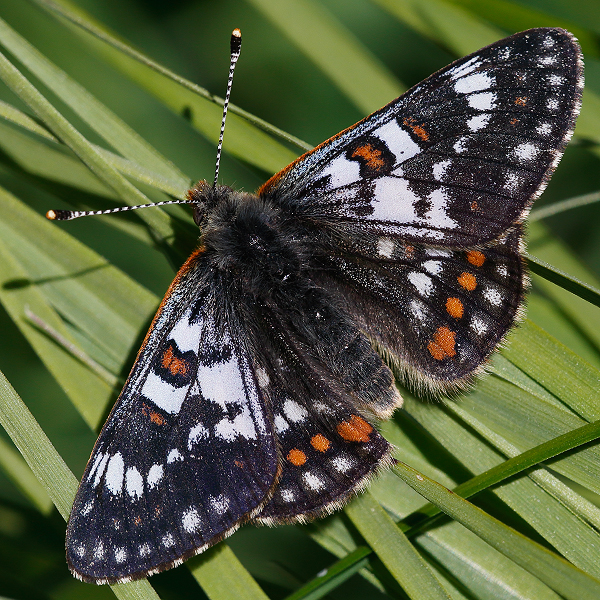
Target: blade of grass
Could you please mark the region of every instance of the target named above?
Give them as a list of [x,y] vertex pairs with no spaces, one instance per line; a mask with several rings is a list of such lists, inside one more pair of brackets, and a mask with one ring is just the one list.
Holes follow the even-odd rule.
[[[162,66],[118,39],[81,9],[64,0],[57,2],[50,0],[32,0],[45,10],[63,19],[77,32],[86,34],[82,38],[95,50],[103,55],[111,64],[158,98],[175,112],[181,115],[184,111],[191,114],[191,122],[209,141],[217,142],[222,112],[222,100],[201,87],[186,80]],[[277,136],[305,151],[311,148],[308,144],[280,130],[234,105],[229,104],[228,134],[223,148],[233,155],[268,172],[278,171],[296,158],[297,154],[289,150],[270,136]]]
[[415,548],[408,540],[391,518],[371,494],[366,491],[346,506],[345,511],[355,526],[392,575],[412,600],[422,600],[449,599],[448,595]]
[[202,554],[189,560],[188,565],[194,577],[211,600],[225,600],[231,598],[243,600],[268,600],[267,596],[248,572],[239,561],[229,546],[225,543],[221,543]]
[[[0,53],[0,76],[6,85],[22,100],[27,104],[54,134],[71,148],[96,176],[114,190],[126,202],[132,205],[149,203],[148,198],[117,171],[107,163],[85,138],[70,124],[8,60],[4,55]],[[156,235],[164,241],[173,235],[173,229],[166,215],[158,211],[139,211],[138,216],[151,226]]]
[[600,582],[577,568],[565,560],[517,532],[437,483],[412,469],[407,465],[400,463],[393,470],[407,484],[440,508],[449,516],[475,533],[489,544],[568,599],[579,600],[597,598],[600,593]]
[[600,201],[600,192],[593,192],[553,203],[531,211],[529,218],[531,222],[541,220],[545,218],[566,212],[566,211],[596,203]]
[[56,66],[2,20],[0,18],[0,38],[4,47],[32,73],[50,89],[91,127],[126,158],[143,165],[165,179],[173,181],[181,190],[185,190],[189,185],[190,178],[186,176],[105,106],[67,74]]
[[401,94],[404,90],[391,72],[379,62],[364,45],[347,30],[320,5],[310,0],[249,0],[251,4],[268,18],[306,54],[362,113],[367,114],[386,104]]

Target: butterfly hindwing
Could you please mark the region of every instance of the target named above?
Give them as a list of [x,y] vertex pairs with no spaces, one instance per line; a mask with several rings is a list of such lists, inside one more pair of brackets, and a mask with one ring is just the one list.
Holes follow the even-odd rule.
[[576,40],[565,30],[540,28],[519,33],[489,46],[442,69],[393,102],[304,155],[266,183],[258,192],[313,219],[334,220],[336,229],[346,227],[350,236],[355,230],[396,237],[408,242],[431,244],[444,247],[466,247],[488,243],[523,219],[533,200],[542,192],[571,135],[578,112],[583,82],[581,54]]
[[246,348],[236,340],[232,323],[223,322],[219,296],[208,291],[201,255],[193,255],[176,279],[160,309],[126,385],[100,435],[82,479],[68,525],[67,554],[69,564],[76,577],[96,583],[126,581],[168,568],[223,538],[258,511],[271,494],[277,478],[278,464],[276,443],[269,415]]
[[318,275],[321,285],[345,304],[345,310],[350,314],[396,368],[396,372],[416,387],[435,392],[450,392],[465,386],[482,367],[491,353],[500,343],[518,318],[527,285],[527,275],[521,254],[522,227],[516,227],[494,244],[481,249],[449,250],[405,243],[388,237],[366,236],[355,239],[353,245],[329,254],[323,261],[323,266]]

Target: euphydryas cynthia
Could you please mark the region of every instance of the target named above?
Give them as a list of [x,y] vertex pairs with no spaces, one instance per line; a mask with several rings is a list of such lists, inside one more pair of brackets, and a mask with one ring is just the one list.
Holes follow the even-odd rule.
[[[518,317],[526,286],[521,225],[534,199],[542,192],[573,131],[583,87],[582,58],[575,37],[562,29],[534,29],[508,37],[448,66],[375,113],[317,147],[274,176],[253,195],[202,181],[188,193],[201,234],[200,245],[180,270],[162,302],[124,388],[96,443],[76,497],[66,533],[69,568],[82,580],[99,583],[129,581],[172,567],[230,535],[243,521],[272,524],[304,520],[331,512],[362,487],[380,466],[390,462],[390,446],[371,424],[372,418],[388,418],[401,403],[392,372],[372,347],[382,352],[397,375],[413,385],[434,392],[453,392],[471,381]],[[239,38],[235,34],[232,66],[239,53]],[[52,219],[79,216],[52,212]]]

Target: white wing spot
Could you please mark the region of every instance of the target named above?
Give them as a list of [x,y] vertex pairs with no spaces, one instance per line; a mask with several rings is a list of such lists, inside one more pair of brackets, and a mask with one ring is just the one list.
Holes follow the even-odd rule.
[[104,558],[105,550],[104,551],[104,546],[102,541],[99,541],[94,549],[93,554],[93,555],[96,560],[100,560]]
[[563,76],[556,74],[551,74],[547,79],[549,85],[554,86],[560,86],[564,84],[565,84],[565,79]]
[[508,270],[505,264],[498,264],[496,270],[497,272],[501,277],[506,278],[508,275]]
[[182,520],[182,525],[185,530],[189,533],[196,531],[199,527],[201,523],[200,516],[195,508],[191,508],[183,513]]
[[470,106],[478,110],[484,111],[493,109],[495,105],[496,99],[496,95],[491,92],[482,92],[473,94],[468,97],[468,101]]
[[488,326],[483,319],[477,316],[474,316],[471,321],[470,326],[473,331],[479,336],[483,335],[488,331]]
[[217,496],[210,498],[210,503],[215,512],[220,515],[224,514],[228,510],[229,506],[229,501],[225,495],[221,494]]
[[288,398],[284,403],[283,408],[284,413],[288,420],[293,423],[297,423],[302,422],[307,419],[308,415],[308,411],[298,403]]
[[542,57],[538,57],[538,65],[544,67],[555,65],[557,61],[557,57],[555,56],[540,56]]
[[313,473],[308,471],[303,474],[302,478],[306,486],[312,490],[317,491],[324,489],[325,485],[322,479]]
[[289,503],[289,502],[293,502],[295,498],[295,495],[293,491],[289,489],[282,489],[280,490],[280,494],[281,496],[283,501]]
[[162,541],[163,546],[167,548],[175,545],[175,541],[173,536],[171,533],[167,533],[167,534],[163,536],[161,541]]
[[195,426],[191,428],[189,433],[187,446],[189,450],[192,450],[194,444],[203,439],[207,439],[209,436],[209,432],[207,428],[199,421]]
[[425,305],[419,300],[413,299],[410,304],[411,313],[415,319],[422,322],[426,320],[427,316],[427,313],[425,309]]
[[436,180],[441,181],[446,171],[451,164],[452,161],[448,159],[440,162],[433,165],[433,175]]
[[139,557],[143,557],[147,556],[151,554],[151,549],[149,545],[150,544],[145,543],[139,547]]
[[126,559],[127,558],[127,554],[124,548],[116,548],[114,552],[114,554],[115,562],[119,563],[123,563]]
[[283,433],[289,429],[289,425],[287,421],[283,418],[283,416],[279,414],[277,414],[274,419],[274,423],[276,431],[276,433],[280,434]]
[[407,278],[413,285],[417,290],[420,295],[426,297],[430,295],[434,288],[433,282],[430,277],[424,274],[419,272],[413,271],[408,274]]
[[147,478],[148,489],[152,489],[157,486],[162,478],[164,473],[164,469],[162,465],[158,464],[153,464],[149,470]]
[[75,549],[75,553],[81,558],[82,557],[87,553],[83,544],[79,544]]
[[549,98],[546,103],[547,108],[550,110],[555,111],[559,109],[560,104],[557,98]]
[[393,153],[396,158],[396,163],[400,163],[420,153],[421,150],[418,144],[414,142],[409,133],[400,127],[395,119],[393,119],[372,132],[385,142],[389,151]]
[[423,263],[423,268],[431,274],[436,275],[441,272],[443,268],[443,263],[440,261],[430,260]]
[[395,247],[395,243],[393,239],[387,238],[382,237],[378,239],[377,246],[378,254],[386,258],[391,258]]
[[263,389],[267,387],[269,385],[270,381],[269,377],[267,373],[264,369],[259,367],[260,368],[257,368],[255,372],[258,385]]
[[459,66],[453,67],[449,69],[448,73],[453,80],[463,77],[474,71],[480,66],[481,62],[477,57],[473,57]]
[[126,473],[125,480],[126,489],[129,495],[133,498],[141,498],[143,494],[144,488],[143,482],[143,478],[138,469],[134,467],[128,468]]
[[83,517],[90,513],[93,507],[95,501],[91,500],[87,502],[81,510],[80,513]]
[[353,461],[349,457],[344,455],[334,457],[331,461],[333,468],[339,472],[344,473],[351,469],[353,465]]
[[502,301],[502,296],[496,288],[488,287],[484,290],[483,294],[486,299],[491,305],[496,306],[501,305]]
[[472,132],[475,132],[486,127],[488,125],[490,118],[490,113],[486,113],[478,115],[472,117],[467,121],[467,125]]
[[473,73],[462,77],[457,80],[454,86],[456,93],[466,94],[488,89],[494,84],[494,80],[488,73],[482,72],[477,73]]
[[176,461],[183,461],[183,457],[177,448],[172,448],[168,454],[167,459],[167,464],[170,464]]
[[535,160],[539,153],[539,149],[533,144],[528,142],[529,143],[523,143],[514,148],[514,152],[518,159],[524,161],[528,161]]
[[[116,495],[121,492],[123,484],[124,466],[124,461],[119,451],[111,457],[106,470],[106,474],[105,483],[110,492]],[[100,472],[99,468],[98,472]]]
[[536,128],[536,132],[541,135],[545,135],[543,136],[549,135],[552,131],[552,125],[549,123],[540,123]]
[[521,185],[521,178],[518,174],[513,172],[506,173],[506,179],[504,184],[504,188],[512,192],[517,192]]
[[105,469],[108,461],[110,457],[109,454],[101,455],[101,460],[99,465],[97,468],[93,483],[94,488],[99,484]]
[[453,146],[454,151],[457,153],[461,153],[467,150],[466,141],[467,143],[468,138],[464,137],[462,137],[457,140]]

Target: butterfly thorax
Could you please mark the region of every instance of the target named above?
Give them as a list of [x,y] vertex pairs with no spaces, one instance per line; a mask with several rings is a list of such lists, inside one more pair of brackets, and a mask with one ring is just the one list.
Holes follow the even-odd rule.
[[189,198],[195,201],[194,218],[201,231],[201,243],[205,249],[205,255],[210,261],[212,267],[226,276],[234,277],[248,293],[259,296],[269,293],[296,280],[302,268],[302,235],[289,218],[284,218],[280,209],[267,199],[248,193],[234,191],[226,186],[213,187],[203,180],[189,192]]

